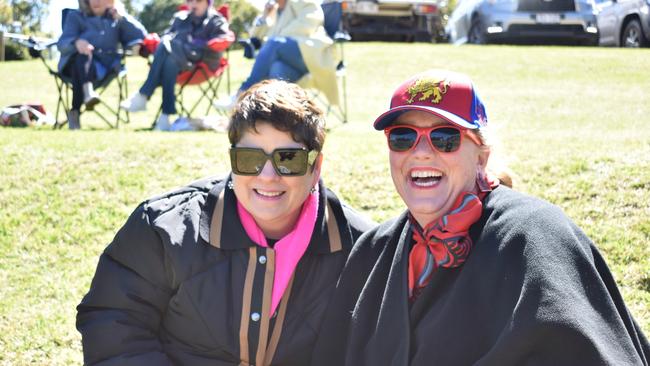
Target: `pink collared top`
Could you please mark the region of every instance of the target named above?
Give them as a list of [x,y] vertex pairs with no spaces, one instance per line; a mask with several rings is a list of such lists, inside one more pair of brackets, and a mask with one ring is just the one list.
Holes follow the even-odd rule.
[[[274,273],[271,308],[270,315],[274,314],[277,307],[285,291],[299,261],[304,254],[310,242],[317,218],[318,208],[318,185],[316,185],[316,191],[308,196],[303,205],[296,224],[291,232],[276,242],[272,249],[276,251],[276,267]],[[237,209],[240,220],[249,238],[258,245],[267,248],[269,247],[265,236],[261,229],[257,225],[252,215],[237,200]]]

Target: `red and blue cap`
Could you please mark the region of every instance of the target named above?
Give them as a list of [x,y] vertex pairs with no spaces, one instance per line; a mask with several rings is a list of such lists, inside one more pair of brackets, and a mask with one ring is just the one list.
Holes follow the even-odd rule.
[[389,110],[380,115],[374,122],[374,128],[379,131],[389,127],[398,116],[408,111],[418,110],[430,113],[440,117],[451,123],[467,129],[477,129],[487,125],[487,117],[484,106],[470,78],[464,74],[438,69],[423,72],[412,77],[398,86],[392,96]]

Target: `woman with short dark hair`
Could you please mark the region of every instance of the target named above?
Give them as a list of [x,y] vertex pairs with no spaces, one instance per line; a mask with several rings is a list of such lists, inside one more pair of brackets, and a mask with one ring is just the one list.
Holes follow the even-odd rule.
[[229,125],[231,174],[225,178],[208,178],[141,203],[101,256],[91,288],[78,307],[77,327],[81,333],[86,365],[101,362],[118,365],[305,365],[309,362],[318,330],[338,277],[353,243],[372,224],[342,202],[320,180],[325,132],[323,113],[313,103],[307,93],[295,85],[277,81],[267,81],[254,86],[242,95]]

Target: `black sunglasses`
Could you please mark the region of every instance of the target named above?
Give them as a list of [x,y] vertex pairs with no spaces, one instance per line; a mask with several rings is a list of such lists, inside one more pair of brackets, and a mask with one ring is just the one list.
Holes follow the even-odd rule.
[[307,174],[307,168],[313,165],[319,153],[316,149],[310,151],[304,148],[279,148],[274,150],[271,154],[267,154],[263,149],[259,148],[237,147],[232,146],[230,149],[231,167],[233,172],[238,175],[255,176],[260,174],[267,160],[271,160],[273,166],[277,174],[281,176],[301,176]]
[[465,129],[461,129],[455,126],[447,125],[425,128],[403,125],[389,126],[384,130],[387,137],[389,147],[392,151],[399,152],[405,152],[410,150],[416,146],[421,136],[427,136],[430,145],[435,151],[447,153],[457,151],[461,144],[461,139],[463,135],[467,136],[475,143],[480,146],[482,145],[479,139]]

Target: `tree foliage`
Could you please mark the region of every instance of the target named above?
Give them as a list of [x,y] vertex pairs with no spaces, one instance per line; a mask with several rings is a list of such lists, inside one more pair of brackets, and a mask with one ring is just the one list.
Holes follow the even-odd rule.
[[[47,15],[49,0],[10,0],[8,1],[12,15],[12,21],[21,23],[23,33],[32,33],[40,31],[41,20]],[[0,13],[2,11],[0,5]]]
[[244,38],[248,36],[246,30],[252,23],[254,19],[258,14],[259,11],[246,0],[233,0],[229,1],[225,0],[216,0],[215,2],[217,7],[223,3],[227,3],[230,7],[231,18],[230,21],[230,29],[236,34],[238,38]]
[[183,0],[153,0],[145,5],[139,16],[141,22],[147,30],[148,32],[161,34],[165,29],[169,27],[173,14],[177,11],[179,5],[183,4]]
[[10,5],[7,0],[0,0],[0,25],[5,25],[9,24],[12,20],[12,15],[13,13]]

